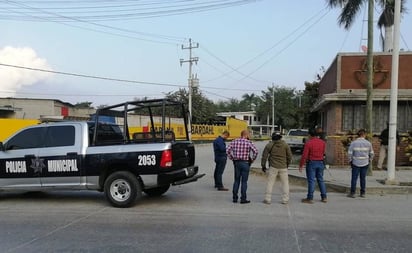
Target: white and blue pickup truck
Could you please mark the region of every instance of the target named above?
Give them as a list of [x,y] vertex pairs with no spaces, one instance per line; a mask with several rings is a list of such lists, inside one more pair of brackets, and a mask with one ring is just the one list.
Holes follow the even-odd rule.
[[[157,196],[167,192],[170,186],[188,183],[197,180],[205,174],[198,174],[198,168],[195,164],[195,151],[194,144],[189,140],[188,131],[186,124],[186,139],[175,140],[173,132],[167,130],[165,111],[170,111],[174,114],[180,110],[186,123],[185,108],[181,103],[165,99],[134,101],[98,109],[94,121],[86,122],[73,121],[67,122],[45,123],[25,128],[19,131],[0,144],[0,191],[14,190],[35,191],[62,190],[94,190],[104,192],[107,199],[114,207],[130,207],[141,197],[143,192],[150,196]],[[149,131],[141,134],[137,133],[131,135],[137,138],[130,137],[127,121],[127,117],[131,112],[138,113],[143,108],[150,117],[152,126]],[[163,129],[155,128],[153,118],[157,112],[162,121]],[[115,117],[120,124],[100,121],[105,117]],[[171,110],[165,108],[176,107]]]

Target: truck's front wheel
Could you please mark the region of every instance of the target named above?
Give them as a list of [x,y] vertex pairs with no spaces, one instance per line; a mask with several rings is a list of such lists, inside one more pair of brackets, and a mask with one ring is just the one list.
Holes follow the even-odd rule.
[[111,174],[106,180],[104,186],[104,190],[106,197],[112,206],[117,207],[129,207],[135,203],[136,199],[141,198],[142,194],[141,186],[137,179],[135,175],[127,171],[119,171]]

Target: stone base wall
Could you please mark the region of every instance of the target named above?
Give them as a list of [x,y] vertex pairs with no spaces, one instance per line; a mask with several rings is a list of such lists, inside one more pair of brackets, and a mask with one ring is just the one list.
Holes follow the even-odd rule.
[[[328,136],[327,141],[326,160],[329,165],[338,166],[349,166],[348,161],[347,150],[341,141],[345,138],[342,134],[341,136],[337,135],[338,136]],[[405,153],[405,149],[407,145],[406,141],[401,141],[399,148],[396,152],[396,166],[407,166],[412,164],[409,160],[409,158]],[[372,143],[375,154],[373,161],[373,167],[375,168],[377,165],[379,157],[380,145],[379,138],[373,136]],[[386,162],[385,160],[384,167],[385,167]]]

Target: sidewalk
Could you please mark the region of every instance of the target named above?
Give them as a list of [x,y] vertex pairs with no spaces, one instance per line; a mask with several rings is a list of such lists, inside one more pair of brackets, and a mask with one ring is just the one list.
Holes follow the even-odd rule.
[[[379,171],[373,171],[372,176],[366,176],[366,190],[367,194],[378,194],[382,195],[387,194],[405,194],[412,193],[412,167],[396,167],[395,178],[399,185],[389,185],[384,183],[387,177],[387,171],[383,170]],[[350,191],[351,172],[350,168],[342,168],[332,167],[334,168],[325,169],[324,174],[324,178],[328,192],[334,192],[349,193]],[[289,183],[303,186],[307,185],[305,172],[300,173],[297,167],[289,167]],[[264,175],[260,167],[252,167],[252,173],[263,176]],[[357,191],[359,191],[359,180],[358,178],[357,187]]]

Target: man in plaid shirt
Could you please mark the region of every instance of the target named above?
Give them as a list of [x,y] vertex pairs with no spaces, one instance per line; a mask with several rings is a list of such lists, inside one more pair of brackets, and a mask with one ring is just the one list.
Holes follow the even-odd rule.
[[240,204],[246,204],[251,202],[247,198],[247,184],[249,173],[251,163],[256,159],[258,154],[258,150],[256,147],[249,139],[250,134],[248,130],[243,130],[241,133],[241,137],[236,139],[231,142],[227,149],[227,154],[229,159],[233,161],[235,171],[234,175],[233,194],[233,202],[237,204],[238,198],[238,192],[241,184],[241,195]]

